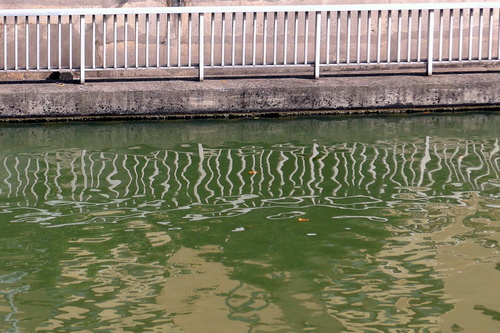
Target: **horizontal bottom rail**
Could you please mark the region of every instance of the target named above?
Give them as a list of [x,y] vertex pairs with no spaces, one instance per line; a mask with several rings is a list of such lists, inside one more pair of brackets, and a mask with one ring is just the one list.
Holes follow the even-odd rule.
[[[91,75],[87,79],[111,79],[131,77],[153,79],[175,78],[184,79],[193,75],[199,68],[196,63],[191,66],[171,67],[126,67],[86,68],[85,72]],[[256,77],[282,75],[314,75],[309,70],[315,68],[315,64],[307,64],[267,65],[223,65],[205,66],[204,70],[214,77],[226,76],[240,77],[238,76]],[[425,72],[426,61],[400,63],[402,62],[342,63],[320,64],[321,76],[340,75],[349,71],[361,75],[372,71],[391,71],[391,73],[409,73],[413,71]],[[40,80],[57,81],[66,81],[80,78],[81,72],[79,67],[70,68],[41,68],[37,70],[30,70],[22,69],[2,71],[4,78],[0,75],[0,79],[7,81]],[[433,62],[436,70],[442,73],[449,71],[458,71],[466,73],[472,71],[500,71],[500,62],[493,60],[447,60]],[[68,73],[72,75],[63,77],[48,75],[46,73]],[[145,74],[136,74],[128,76],[126,73],[141,72]],[[44,72],[46,76],[41,76]]]
[[[199,69],[198,63],[190,66],[139,66],[126,67],[122,66],[110,67],[86,67],[85,72],[128,70],[168,70]],[[388,62],[384,61],[380,62],[344,62],[320,63],[319,67],[353,66],[405,66],[409,65],[411,66],[428,64],[426,60],[420,61],[400,62],[394,61]],[[315,67],[315,63],[299,64],[274,64],[242,65],[207,65],[203,66],[205,70],[216,69],[229,69],[233,68],[240,69],[281,68]],[[75,67],[51,68],[43,67],[38,69],[32,68],[4,69],[0,69],[0,73],[10,73],[29,72],[33,73],[40,72],[73,72],[80,71],[80,67]],[[497,60],[482,60],[474,59],[472,60],[452,60],[432,61],[435,66],[446,64],[473,65],[481,64],[488,65],[500,65]]]

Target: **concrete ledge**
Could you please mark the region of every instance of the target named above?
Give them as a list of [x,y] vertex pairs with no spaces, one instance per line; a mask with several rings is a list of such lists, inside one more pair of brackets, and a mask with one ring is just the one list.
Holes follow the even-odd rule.
[[299,114],[374,112],[403,112],[423,110],[500,109],[500,73],[489,73],[441,74],[429,77],[424,75],[393,75],[381,76],[325,77],[315,80],[309,77],[299,78],[216,79],[203,82],[180,80],[152,81],[138,80],[124,81],[90,82],[84,85],[68,83],[0,83],[0,119],[5,120],[54,120],[80,118],[151,117],[172,118],[182,117],[241,116]]

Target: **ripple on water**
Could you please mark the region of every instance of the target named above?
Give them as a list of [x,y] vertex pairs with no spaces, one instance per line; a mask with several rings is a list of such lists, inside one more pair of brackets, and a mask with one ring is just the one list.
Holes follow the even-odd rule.
[[297,211],[294,211],[290,212],[285,212],[273,215],[267,216],[268,219],[275,220],[279,220],[290,219],[305,215],[306,214],[305,212]]
[[[477,327],[497,323],[498,295],[495,288],[500,270],[498,248],[499,175],[497,131],[481,140],[460,137],[441,138],[442,121],[436,136],[424,136],[428,129],[424,117],[410,126],[426,124],[423,131],[392,139],[392,133],[404,131],[404,121],[382,121],[376,117],[372,135],[361,125],[359,137],[351,136],[354,120],[316,122],[280,130],[247,134],[247,126],[229,125],[239,129],[230,141],[224,131],[179,130],[181,123],[132,124],[122,137],[108,134],[124,125],[99,127],[104,136],[74,129],[64,140],[53,140],[55,148],[24,145],[22,154],[13,148],[0,151],[0,250],[2,262],[0,269],[0,331],[31,330],[48,331],[114,331],[201,332],[215,325],[217,332],[275,331],[430,332],[466,330],[469,314],[481,323]],[[32,136],[1,134],[0,140],[15,137],[11,147],[19,147],[19,141]],[[39,141],[45,142],[55,134],[43,125],[45,133]],[[221,140],[208,138],[208,132],[220,135]],[[276,141],[263,143],[272,135],[280,137]],[[479,123],[481,134],[490,122]],[[459,126],[461,136],[469,121]],[[92,144],[78,142],[96,139]]]
[[342,215],[338,216],[332,216],[333,219],[367,219],[371,221],[378,222],[387,222],[388,220],[387,218],[376,216],[362,216],[356,215],[358,216],[350,215]]
[[354,195],[356,196],[333,197],[325,197],[324,199],[334,207],[343,209],[360,210],[364,210],[375,207],[379,204],[384,202],[383,200],[372,196],[360,195]]
[[20,280],[28,274],[28,273],[17,271],[12,273],[0,276],[0,283],[7,284],[15,283],[16,282]]

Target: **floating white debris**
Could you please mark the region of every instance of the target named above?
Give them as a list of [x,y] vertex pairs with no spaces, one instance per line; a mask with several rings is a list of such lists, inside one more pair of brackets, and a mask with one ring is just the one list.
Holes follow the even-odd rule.
[[317,236],[317,234],[315,233],[309,233],[306,235],[312,237],[313,236]]
[[348,227],[344,228],[347,230],[351,230],[352,229]]
[[168,230],[180,230],[183,228],[179,227],[170,227],[172,228],[168,228]]
[[245,231],[245,228],[243,227],[239,227],[231,231],[234,232],[240,232]]
[[172,223],[170,222],[157,222],[158,224],[163,225],[169,225]]

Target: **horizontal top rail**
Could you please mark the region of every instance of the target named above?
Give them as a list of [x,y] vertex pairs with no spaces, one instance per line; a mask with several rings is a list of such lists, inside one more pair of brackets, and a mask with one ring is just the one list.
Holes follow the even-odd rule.
[[500,8],[500,2],[465,2],[463,3],[418,3],[396,4],[372,4],[350,5],[318,5],[268,6],[243,6],[185,7],[139,7],[117,8],[70,8],[48,9],[10,9],[0,10],[0,16],[33,16],[86,15],[109,15],[132,14],[158,14],[209,13],[233,13],[256,12],[310,12],[333,11],[359,11],[394,10],[430,10],[453,9],[469,9]]

